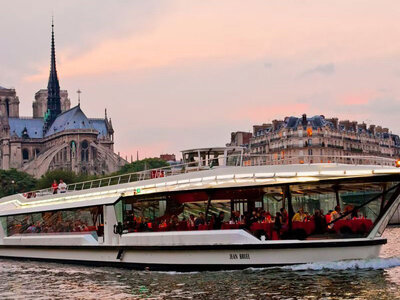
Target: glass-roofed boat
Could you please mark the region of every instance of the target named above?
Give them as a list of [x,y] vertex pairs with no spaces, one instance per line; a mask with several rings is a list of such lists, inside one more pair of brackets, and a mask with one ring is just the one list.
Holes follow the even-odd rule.
[[[67,193],[52,194],[50,190],[35,191],[23,194],[17,194],[0,199],[0,257],[46,260],[71,263],[118,266],[154,270],[198,270],[233,269],[355,259],[367,259],[377,257],[382,245],[387,242],[381,235],[400,202],[400,168],[386,164],[362,165],[327,163],[305,163],[286,165],[249,165],[241,152],[239,159],[224,159],[235,162],[233,166],[212,163],[222,155],[215,152],[207,164],[195,161],[189,153],[190,161],[181,165],[68,185]],[[199,160],[205,158],[197,151]]]

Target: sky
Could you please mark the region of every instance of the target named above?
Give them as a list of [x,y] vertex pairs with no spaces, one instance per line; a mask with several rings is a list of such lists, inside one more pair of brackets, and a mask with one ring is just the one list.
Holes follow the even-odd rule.
[[50,60],[51,16],[54,14],[57,64],[61,88],[68,90],[72,105],[77,105],[77,89],[82,90],[81,106],[88,117],[103,117],[105,107],[115,129],[115,151],[129,157],[139,151],[139,158],[158,156],[162,153],[179,153],[185,149],[226,145],[233,131],[252,131],[252,125],[270,122],[287,116],[318,115],[354,120],[388,127],[393,133],[400,134],[400,25],[400,0],[366,0],[305,1],[289,0],[212,1],[208,0],[146,0],[86,1],[68,0],[10,1],[0,0],[3,13],[0,19],[0,86],[15,88],[20,100],[20,116],[31,116],[35,91],[47,86]]

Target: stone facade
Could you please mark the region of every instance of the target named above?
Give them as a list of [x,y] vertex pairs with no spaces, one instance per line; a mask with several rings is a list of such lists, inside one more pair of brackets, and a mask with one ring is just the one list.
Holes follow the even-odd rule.
[[[42,89],[35,93],[35,99],[32,105],[33,111],[33,117],[36,118],[43,118],[47,110],[47,102],[48,94],[47,89]],[[70,99],[68,97],[68,91],[66,90],[60,90],[61,104],[61,111],[64,112],[70,109],[71,103]]]
[[[336,118],[326,118],[322,116],[315,116],[308,118],[305,114],[301,117],[287,117],[283,120],[274,120],[271,124],[253,125],[253,133],[248,146],[248,153],[252,155],[253,163],[272,163],[276,164],[318,162],[348,162],[362,164],[379,162],[388,165],[393,165],[393,160],[400,157],[400,139],[398,135],[390,133],[388,128],[382,128],[381,126],[369,125],[348,120],[340,121]],[[378,157],[383,159],[374,159]],[[355,158],[347,158],[350,156]]]

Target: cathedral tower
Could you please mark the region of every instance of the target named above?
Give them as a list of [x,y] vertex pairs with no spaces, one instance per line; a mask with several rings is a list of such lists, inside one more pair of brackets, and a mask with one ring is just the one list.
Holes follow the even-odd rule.
[[57,74],[56,65],[55,51],[54,30],[54,24],[52,21],[52,29],[51,52],[51,60],[50,73],[47,90],[48,90],[47,105],[47,111],[45,115],[45,126],[44,130],[47,131],[50,127],[53,122],[56,118],[61,112],[60,86]]

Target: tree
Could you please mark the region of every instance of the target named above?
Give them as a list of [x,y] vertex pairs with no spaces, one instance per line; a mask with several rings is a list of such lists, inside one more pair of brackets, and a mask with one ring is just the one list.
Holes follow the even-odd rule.
[[147,158],[142,160],[141,160],[130,163],[123,166],[117,173],[118,174],[122,174],[138,172],[151,169],[166,167],[170,165],[166,162],[158,158]]
[[34,190],[36,185],[37,181],[34,177],[24,172],[18,171],[15,168],[10,170],[0,170],[0,197],[2,197],[13,194],[18,193],[23,193],[29,191]]

